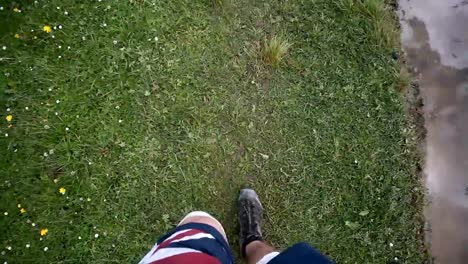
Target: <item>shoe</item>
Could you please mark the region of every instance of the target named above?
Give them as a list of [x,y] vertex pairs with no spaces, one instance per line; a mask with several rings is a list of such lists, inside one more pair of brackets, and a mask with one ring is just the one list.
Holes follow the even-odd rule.
[[264,241],[261,230],[261,226],[263,219],[263,208],[258,196],[254,190],[246,188],[240,191],[239,200],[239,216],[240,234],[239,238],[242,257],[246,257],[246,246],[250,243],[254,241]]

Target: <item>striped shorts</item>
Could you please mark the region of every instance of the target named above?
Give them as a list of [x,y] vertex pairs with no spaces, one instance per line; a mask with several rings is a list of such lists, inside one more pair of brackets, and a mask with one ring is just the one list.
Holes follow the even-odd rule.
[[[205,264],[234,264],[234,259],[229,245],[221,233],[211,226],[206,224],[196,223],[189,223],[178,226],[173,230],[159,239],[153,247],[138,264],[180,264],[184,263]],[[305,243],[299,243],[281,253],[275,252],[268,254],[261,259],[257,264],[277,264],[294,263],[303,264],[307,263],[320,264],[332,264],[333,262],[312,247]]]

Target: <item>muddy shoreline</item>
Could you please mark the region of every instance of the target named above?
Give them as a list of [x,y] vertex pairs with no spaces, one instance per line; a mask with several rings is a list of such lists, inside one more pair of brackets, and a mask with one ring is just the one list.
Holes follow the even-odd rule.
[[468,1],[400,0],[398,10],[402,31],[401,38],[407,64],[415,80],[408,91],[409,115],[416,127],[417,139],[421,142],[419,149],[424,157],[422,161],[423,167],[422,175],[423,183],[427,189],[425,214],[426,220],[426,241],[435,263],[448,263],[452,264],[465,263],[468,258],[468,230],[464,227],[468,221],[468,198],[467,194],[468,178],[468,144],[468,87],[468,32],[465,28],[468,23]]

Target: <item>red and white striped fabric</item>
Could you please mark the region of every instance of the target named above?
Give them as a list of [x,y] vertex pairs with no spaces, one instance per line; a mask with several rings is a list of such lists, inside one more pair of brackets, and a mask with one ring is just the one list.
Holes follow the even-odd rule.
[[[187,247],[180,244],[194,244],[194,242],[200,245],[209,239],[215,241],[215,238],[210,234],[200,230],[194,229],[187,229],[176,232],[170,236],[161,243],[154,246],[138,264],[169,264],[192,263],[221,264],[221,263],[217,258],[203,252],[193,247]],[[184,242],[186,243],[179,243]]]

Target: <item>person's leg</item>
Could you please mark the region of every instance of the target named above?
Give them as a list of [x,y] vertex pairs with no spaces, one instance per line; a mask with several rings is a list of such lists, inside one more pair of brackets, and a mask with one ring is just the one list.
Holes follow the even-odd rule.
[[224,229],[220,222],[215,218],[209,214],[205,212],[201,211],[195,211],[190,213],[183,218],[178,225],[179,226],[190,223],[197,223],[206,224],[213,227],[214,228],[219,232],[222,234],[226,241],[227,241],[227,237]]
[[249,264],[266,263],[277,255],[279,254],[274,248],[265,243],[262,235],[261,226],[263,219],[263,208],[256,192],[251,189],[242,189],[239,198],[239,211],[240,233],[240,244],[242,256],[246,259]]
[[247,260],[248,264],[287,264],[291,263],[300,264],[333,264],[331,260],[306,243],[299,243],[289,248],[285,251],[280,253],[266,243],[264,241],[261,228],[263,217],[263,208],[255,191],[251,189],[242,189],[239,198],[239,212],[240,234],[240,244],[242,256]]
[[251,242],[250,243],[246,245],[246,259],[248,263],[249,264],[264,264],[268,263],[268,262],[279,254],[279,252],[275,250],[275,249],[264,242],[262,241],[257,241],[259,240]]
[[233,264],[233,257],[227,241],[225,232],[220,222],[206,212],[197,211],[189,214],[182,219],[175,229],[174,229],[159,239],[156,244],[146,255],[140,262],[140,264],[165,264],[169,263],[174,264],[193,263],[216,264]]

